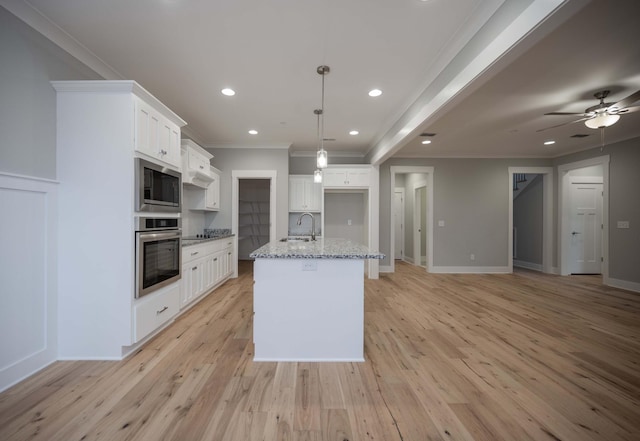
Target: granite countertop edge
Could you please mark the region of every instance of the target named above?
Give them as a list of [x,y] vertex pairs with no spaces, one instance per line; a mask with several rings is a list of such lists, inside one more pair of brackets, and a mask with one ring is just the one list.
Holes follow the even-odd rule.
[[366,246],[343,239],[334,239],[333,238],[319,240],[315,242],[271,242],[256,250],[250,254],[250,258],[269,259],[382,259],[386,256],[381,253],[369,250]]

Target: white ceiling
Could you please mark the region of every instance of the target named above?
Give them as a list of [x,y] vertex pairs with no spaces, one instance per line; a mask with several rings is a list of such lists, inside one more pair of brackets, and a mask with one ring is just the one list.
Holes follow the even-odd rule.
[[[596,90],[611,89],[610,101],[616,101],[640,89],[640,25],[640,3],[636,0],[427,0],[110,0],[2,0],[3,5],[109,79],[134,79],[189,123],[183,132],[203,146],[289,146],[292,154],[313,153],[317,146],[315,110],[321,106],[321,76],[316,73],[317,65],[328,64],[332,72],[326,76],[325,137],[337,139],[324,144],[330,155],[368,155],[368,159],[377,163],[391,156],[550,157],[599,145],[600,133],[575,124],[537,134],[535,130],[567,121],[569,117],[541,115],[553,111],[581,111],[598,102],[590,97]],[[604,133],[607,142],[640,135],[640,111],[626,116]],[[416,136],[423,131],[436,132],[432,145],[422,146]],[[224,97],[219,91],[226,86],[237,90],[234,97]],[[366,92],[375,87],[383,90],[382,97],[370,98]],[[554,138],[558,142],[551,148],[541,146],[543,140]],[[591,133],[589,137],[577,140],[567,137],[575,133]],[[347,135],[352,128],[361,131],[357,137]],[[259,130],[259,135],[248,135],[249,128]]]

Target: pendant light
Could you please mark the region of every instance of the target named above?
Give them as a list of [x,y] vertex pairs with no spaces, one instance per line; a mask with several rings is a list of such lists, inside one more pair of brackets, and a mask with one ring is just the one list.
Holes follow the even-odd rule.
[[330,68],[326,65],[322,65],[317,67],[317,73],[322,76],[322,95],[321,108],[318,117],[320,121],[319,148],[317,154],[317,166],[319,170],[326,168],[328,164],[328,158],[327,153],[323,146],[324,140],[324,95],[325,75],[330,72]]
[[[319,162],[320,148],[322,144],[322,141],[320,127],[320,116],[322,113],[322,109],[314,109],[314,113],[317,117],[317,132],[318,144],[319,148],[317,161]],[[322,183],[322,170],[318,167],[314,173],[314,183]]]

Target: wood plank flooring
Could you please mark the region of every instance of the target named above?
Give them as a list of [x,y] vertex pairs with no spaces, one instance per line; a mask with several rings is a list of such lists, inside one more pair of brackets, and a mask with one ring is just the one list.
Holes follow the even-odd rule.
[[640,295],[602,286],[598,277],[590,276],[557,277],[522,270],[510,275],[472,275],[426,274],[423,269],[400,263],[395,273],[365,284],[365,363],[253,363],[252,358],[252,284],[251,263],[241,265],[241,276],[215,291],[133,355],[121,362],[57,362],[0,395],[0,440],[182,440],[402,441],[417,440],[561,440],[565,441],[640,440]]

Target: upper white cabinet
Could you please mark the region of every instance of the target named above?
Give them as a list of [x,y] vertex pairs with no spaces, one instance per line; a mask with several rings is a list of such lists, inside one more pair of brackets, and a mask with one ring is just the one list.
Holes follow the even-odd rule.
[[220,173],[215,167],[210,167],[210,172],[212,179],[212,181],[209,185],[206,190],[205,197],[205,209],[217,211],[220,207]]
[[180,127],[153,107],[138,97],[136,97],[134,105],[135,107],[135,129],[134,146],[135,150],[152,158],[166,163],[179,169],[181,167],[180,150]]
[[321,212],[322,190],[322,185],[318,183],[314,183],[312,175],[290,175],[289,180],[289,212],[302,212],[306,211],[313,212]]
[[203,188],[207,188],[213,181],[213,177],[211,173],[210,159],[214,157],[208,152],[190,139],[183,139],[181,145],[183,183],[196,186]]
[[326,168],[323,172],[323,184],[324,188],[368,188],[370,185],[370,167],[353,167],[351,168]]

